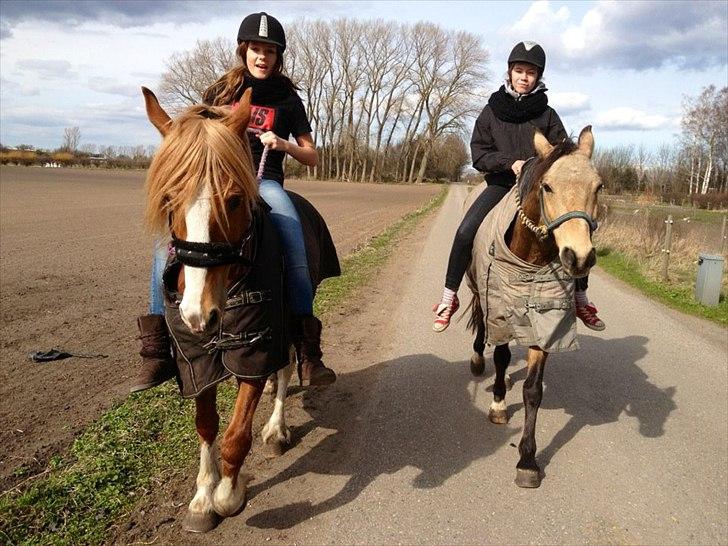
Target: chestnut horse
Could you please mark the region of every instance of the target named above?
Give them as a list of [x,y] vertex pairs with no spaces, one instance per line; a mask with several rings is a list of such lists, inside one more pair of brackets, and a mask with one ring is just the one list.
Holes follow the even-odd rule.
[[[513,191],[517,210],[517,215],[506,232],[500,234],[511,253],[524,262],[538,266],[561,265],[568,278],[585,277],[596,262],[596,254],[591,239],[592,232],[596,227],[597,195],[602,186],[601,180],[591,161],[594,144],[591,127],[587,126],[580,133],[577,145],[567,139],[554,148],[538,130],[533,138],[537,155],[528,170],[530,180],[523,181],[526,167]],[[527,375],[523,387],[525,423],[519,446],[520,459],[517,464],[516,484],[521,487],[539,487],[542,477],[536,460],[535,425],[543,391],[542,380],[548,352],[538,345],[529,345],[527,355]],[[471,310],[470,324],[476,332],[471,367],[473,375],[481,375],[484,371],[483,353],[486,339],[486,327],[480,294],[485,294],[488,288],[477,270],[479,253],[488,252],[480,230],[476,237],[471,265],[468,274],[468,283],[474,294]],[[494,398],[489,410],[489,419],[493,424],[506,424],[508,419],[505,396],[511,385],[510,378],[505,372],[512,356],[507,343],[495,343],[494,357],[495,377],[493,392]],[[571,332],[575,332],[575,319],[572,300],[565,300],[570,307],[563,321]],[[466,200],[465,207],[469,206],[479,193],[476,189]],[[519,189],[524,192],[522,199],[518,193]]]
[[[179,310],[174,309],[174,318],[181,316],[180,329],[188,328],[193,341],[223,322],[229,288],[235,284],[245,264],[242,250],[250,240],[254,213],[259,199],[258,188],[246,132],[250,116],[250,90],[246,91],[236,110],[204,105],[191,106],[175,120],[171,120],[150,90],[142,87],[148,118],[164,137],[151,165],[147,178],[146,221],[154,231],[173,237],[177,258],[183,264],[176,279]],[[251,447],[253,416],[265,386],[265,377],[234,373],[238,382],[238,390],[233,413],[218,450],[215,443],[220,421],[216,406],[217,382],[231,375],[223,370],[224,377],[218,376],[192,393],[196,403],[196,427],[200,442],[200,465],[196,483],[196,494],[189,504],[184,528],[194,532],[205,532],[215,527],[221,519],[239,513],[246,501],[246,479],[242,471],[243,463]],[[272,415],[262,431],[263,441],[279,453],[291,437],[284,416],[284,402],[296,352],[284,348],[282,362],[275,367],[277,378],[276,399]],[[183,258],[183,254],[197,252],[199,263],[189,267]],[[218,454],[222,461],[221,473],[218,467]],[[214,255],[216,262],[204,262]]]

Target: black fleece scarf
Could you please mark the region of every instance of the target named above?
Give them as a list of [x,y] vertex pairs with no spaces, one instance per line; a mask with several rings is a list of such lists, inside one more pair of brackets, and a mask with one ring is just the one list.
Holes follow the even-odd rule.
[[289,97],[294,91],[288,78],[280,75],[271,75],[269,78],[263,79],[256,78],[246,73],[239,93],[242,94],[247,88],[252,87],[253,91],[251,100],[253,104],[262,105],[267,105],[276,104]]
[[548,100],[544,89],[532,94],[521,96],[520,100],[516,100],[506,91],[505,86],[501,86],[499,90],[493,93],[490,97],[488,103],[494,114],[499,120],[511,123],[521,123],[529,121],[538,117],[545,111],[548,105]]

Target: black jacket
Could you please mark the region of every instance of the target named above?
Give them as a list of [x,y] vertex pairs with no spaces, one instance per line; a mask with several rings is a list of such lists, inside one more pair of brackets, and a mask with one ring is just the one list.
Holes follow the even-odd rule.
[[471,140],[471,154],[474,168],[485,174],[485,179],[488,183],[508,187],[515,183],[515,175],[511,169],[512,164],[517,160],[525,160],[535,155],[535,151],[533,143],[535,128],[539,129],[553,146],[568,136],[557,113],[550,106],[538,117],[524,123],[512,123],[499,120],[494,114],[490,106],[486,105],[476,121]]

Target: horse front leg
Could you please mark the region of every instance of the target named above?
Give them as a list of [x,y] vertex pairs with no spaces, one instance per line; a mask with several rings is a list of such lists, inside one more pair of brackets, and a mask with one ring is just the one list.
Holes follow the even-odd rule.
[[549,354],[536,347],[529,347],[527,358],[528,373],[523,385],[523,396],[525,412],[525,421],[522,438],[519,444],[520,459],[517,465],[517,472],[515,482],[519,487],[532,488],[539,487],[541,482],[540,469],[537,464],[535,457],[536,450],[535,431],[538,410],[542,401],[543,389],[543,376],[546,359]]
[[255,411],[263,392],[265,380],[245,380],[239,379],[238,393],[232,417],[224,435],[221,446],[222,470],[222,477],[214,493],[213,500],[213,505],[216,512],[223,517],[233,516],[243,508],[246,500],[246,488],[248,479],[241,472],[242,466],[252,444],[252,424]]
[[483,355],[485,347],[485,326],[482,317],[474,319],[476,320],[476,337],[473,344],[473,354],[470,361],[470,368],[472,375],[477,376],[483,375],[485,370],[485,359]]
[[488,416],[490,421],[495,424],[507,424],[508,420],[507,407],[505,399],[506,391],[510,389],[510,377],[507,377],[506,371],[511,359],[511,354],[508,344],[496,346],[493,357],[496,372],[493,390],[494,399],[490,406]]
[[211,387],[196,398],[196,427],[200,442],[200,464],[196,484],[196,493],[189,505],[188,510],[183,526],[185,530],[192,532],[203,533],[212,529],[218,525],[220,518],[213,508],[213,492],[220,478],[219,473],[217,459],[216,437],[219,429],[219,416],[216,409],[216,387]]
[[290,431],[285,422],[285,410],[284,406],[287,393],[287,389],[292,373],[295,360],[295,352],[292,348],[289,364],[277,372],[277,384],[276,397],[274,403],[274,408],[270,418],[263,428],[261,433],[263,442],[276,457],[282,454],[290,442]]

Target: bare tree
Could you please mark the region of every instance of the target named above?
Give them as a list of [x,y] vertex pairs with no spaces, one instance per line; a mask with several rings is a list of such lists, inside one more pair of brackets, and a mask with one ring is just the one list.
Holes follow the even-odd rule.
[[61,147],[62,150],[70,152],[75,152],[78,148],[81,136],[80,127],[76,126],[72,127],[65,128],[63,138],[63,143]]
[[236,44],[231,40],[219,37],[213,40],[199,40],[193,50],[173,54],[166,62],[166,70],[162,75],[160,89],[160,99],[174,112],[187,106],[201,102],[204,91],[222,75],[238,63],[235,54]]
[[728,86],[718,90],[713,84],[703,89],[698,97],[686,99],[684,105],[684,114],[682,124],[684,136],[700,153],[699,164],[704,161],[705,171],[700,182],[700,164],[697,171],[696,188],[699,183],[701,194],[705,194],[709,189],[716,162],[720,164],[724,172],[728,166]]
[[[400,25],[378,21],[361,22],[350,18],[333,21],[301,21],[290,27],[285,63],[288,73],[299,86],[311,122],[314,142],[320,154],[319,165],[306,173],[315,177],[357,180],[418,180],[447,177],[441,173],[457,171],[440,164],[446,157],[435,152],[449,134],[462,139],[485,98],[476,95],[486,81],[484,67],[489,57],[474,34],[448,31],[434,24]],[[206,87],[235,63],[234,44],[220,39],[212,42],[199,42],[193,50],[171,56],[163,77],[162,96],[167,104],[178,107],[199,102]],[[291,161],[286,167],[299,173],[304,172]]]

